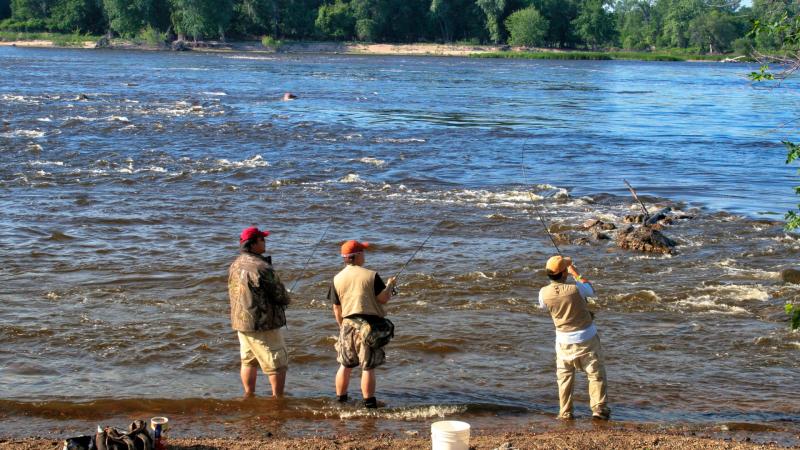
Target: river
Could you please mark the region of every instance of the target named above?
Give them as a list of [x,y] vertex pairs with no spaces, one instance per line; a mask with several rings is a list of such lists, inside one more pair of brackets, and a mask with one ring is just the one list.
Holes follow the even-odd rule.
[[[557,409],[552,320],[535,305],[545,260],[553,251],[527,194],[531,191],[553,228],[569,236],[560,246],[595,283],[597,324],[606,355],[613,419],[636,423],[740,424],[778,430],[800,429],[797,377],[800,366],[800,335],[790,332],[782,305],[800,294],[799,286],[782,282],[779,271],[797,264],[800,240],[782,229],[781,215],[798,202],[792,191],[798,180],[779,141],[791,136],[800,102],[794,81],[775,89],[756,88],[744,77],[752,68],[739,64],[614,61],[529,61],[423,57],[97,51],[0,47],[0,415],[0,435],[91,430],[89,423],[161,413],[214,432],[260,419],[302,435],[345,427],[367,430],[421,430],[442,416],[485,425],[551,426]],[[252,223],[271,231],[267,247],[282,280],[292,284],[325,226],[331,227],[294,293],[285,336],[291,352],[287,400],[239,401],[238,343],[229,326],[226,269],[237,253],[238,233]],[[387,311],[398,328],[378,377],[378,398],[387,405],[374,413],[334,403],[336,325],[325,293],[340,264],[339,243],[352,238],[371,241],[366,264],[386,277],[395,273],[437,223],[432,239],[409,266]],[[651,255],[620,250],[610,241],[579,241],[583,221],[596,218],[621,225],[624,216],[638,211],[622,180],[631,181],[651,211],[667,205],[687,217],[662,230],[679,244],[674,255]],[[576,384],[578,417],[589,416],[585,378]],[[294,102],[279,101],[286,90],[299,95]]]

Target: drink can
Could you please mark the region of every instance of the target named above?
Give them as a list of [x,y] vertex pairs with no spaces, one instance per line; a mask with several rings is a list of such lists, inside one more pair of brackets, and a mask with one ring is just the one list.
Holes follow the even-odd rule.
[[169,420],[165,417],[153,417],[150,422],[150,425],[152,432],[155,450],[167,450],[167,437],[169,426]]

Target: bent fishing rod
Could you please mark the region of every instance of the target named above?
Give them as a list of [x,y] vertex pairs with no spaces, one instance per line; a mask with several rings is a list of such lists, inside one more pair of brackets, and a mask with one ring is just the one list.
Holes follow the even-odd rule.
[[[418,253],[425,245],[432,236],[441,223],[441,221],[436,223],[424,240],[420,246],[418,246],[411,256],[394,276],[395,279],[401,275],[409,264],[416,256]],[[392,295],[397,295],[396,285],[392,290]]]
[[324,230],[320,238],[314,246],[313,246],[310,254],[302,267],[300,275],[296,278],[289,290],[290,293],[294,293],[297,285],[302,278],[304,274],[309,263],[313,257],[318,247],[325,237],[333,222],[332,217],[328,222],[328,224]]
[[523,146],[522,151],[522,159],[521,164],[523,179],[523,181],[526,186],[526,191],[528,192],[531,202],[536,210],[537,215],[539,220],[546,232],[557,252],[561,256],[561,251],[556,243],[554,238],[549,229],[549,227],[545,221],[542,214],[541,207],[535,200],[531,191],[527,189],[528,184],[529,185],[526,172],[525,165],[525,146]]

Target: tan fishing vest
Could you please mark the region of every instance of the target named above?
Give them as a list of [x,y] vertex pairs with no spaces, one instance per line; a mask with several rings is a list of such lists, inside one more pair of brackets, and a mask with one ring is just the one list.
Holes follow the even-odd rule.
[[379,304],[374,292],[374,283],[376,272],[364,268],[356,265],[348,265],[334,277],[334,287],[339,298],[342,309],[342,317],[346,317],[357,314],[370,315],[385,317],[385,312],[381,304]]
[[542,298],[550,313],[558,332],[572,332],[582,330],[588,328],[592,323],[592,318],[588,309],[586,300],[579,293],[576,285],[556,282],[552,282],[547,286],[543,287],[540,292]]

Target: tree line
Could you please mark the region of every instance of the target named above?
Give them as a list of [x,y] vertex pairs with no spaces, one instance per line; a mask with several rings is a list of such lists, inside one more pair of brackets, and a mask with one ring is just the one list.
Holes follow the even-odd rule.
[[753,0],[752,6],[742,7],[739,0],[0,0],[0,29],[11,31],[44,31],[97,34],[111,33],[128,38],[155,32],[176,38],[207,39],[249,39],[266,35],[273,39],[358,41],[407,43],[432,42],[483,44],[487,43],[534,47],[599,49],[612,47],[630,50],[685,49],[706,53],[744,51],[753,47],[766,50],[780,49],[784,43],[781,38],[764,34],[751,36],[749,32],[755,22],[772,23],[783,17],[796,17],[800,11],[798,0]]

